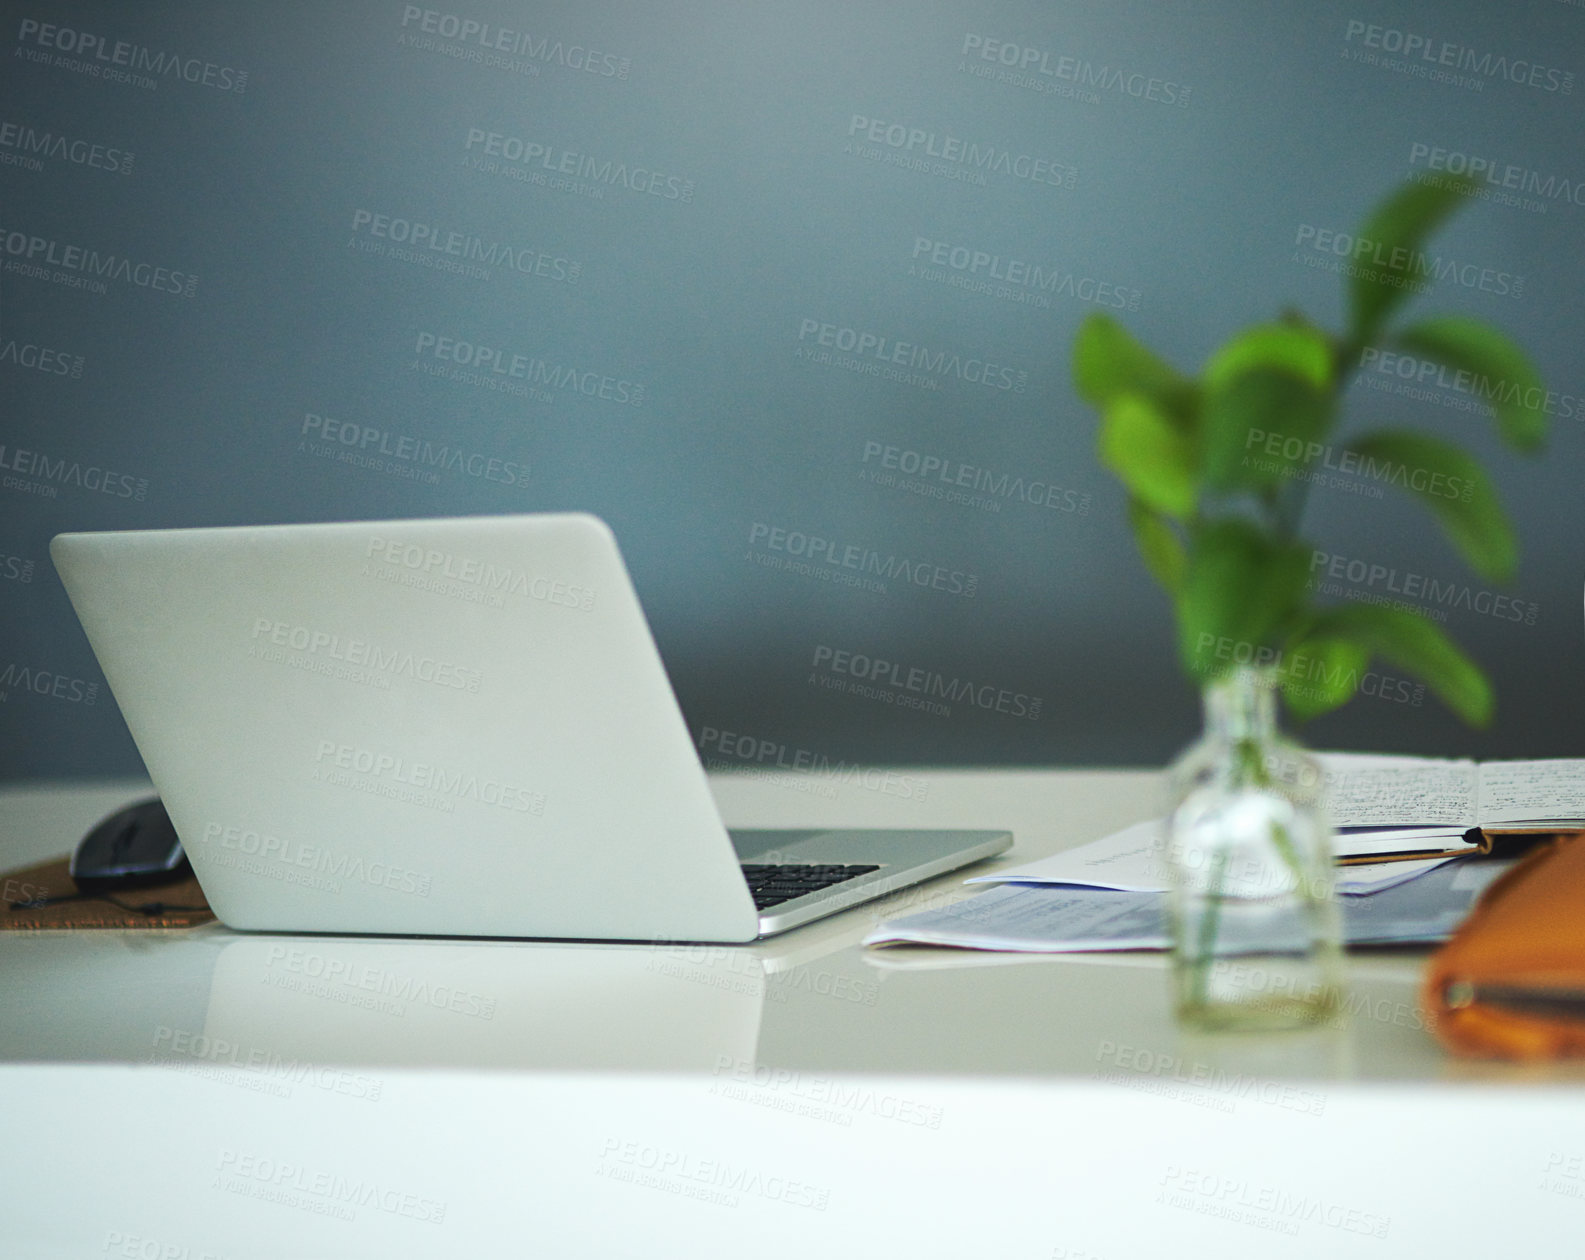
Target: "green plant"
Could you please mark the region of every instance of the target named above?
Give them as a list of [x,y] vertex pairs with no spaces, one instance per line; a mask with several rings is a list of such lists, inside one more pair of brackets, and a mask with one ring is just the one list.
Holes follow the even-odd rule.
[[1100,413],[1098,454],[1127,488],[1130,524],[1147,568],[1174,600],[1180,661],[1191,678],[1202,684],[1250,659],[1276,668],[1288,711],[1301,720],[1345,704],[1376,656],[1419,678],[1465,721],[1484,726],[1493,712],[1493,690],[1483,671],[1433,622],[1416,612],[1355,602],[1322,606],[1308,590],[1313,548],[1298,535],[1313,462],[1322,454],[1407,490],[1429,508],[1460,555],[1482,578],[1508,580],[1517,565],[1517,539],[1489,478],[1469,452],[1413,430],[1379,430],[1331,443],[1343,395],[1366,350],[1391,350],[1465,374],[1487,394],[1503,442],[1525,454],[1539,450],[1547,433],[1539,377],[1525,354],[1504,334],[1472,317],[1446,316],[1388,327],[1429,266],[1422,246],[1474,187],[1467,179],[1435,185],[1410,182],[1378,207],[1354,240],[1365,242],[1370,264],[1354,266],[1347,281],[1348,327],[1332,335],[1294,311],[1237,332],[1213,352],[1197,377],[1181,374],[1103,313],[1087,317],[1074,340],[1073,369],[1077,392]]

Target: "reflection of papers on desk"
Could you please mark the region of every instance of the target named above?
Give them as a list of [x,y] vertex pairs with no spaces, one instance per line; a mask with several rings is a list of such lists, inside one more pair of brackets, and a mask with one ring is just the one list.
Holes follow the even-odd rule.
[[[1168,889],[1168,873],[1161,856],[1162,821],[1153,820],[1133,825],[1097,841],[1020,866],[971,879],[969,883],[1015,883],[1080,886],[1125,891],[1158,893]],[[1422,861],[1405,861],[1339,868],[1336,874],[1337,891],[1350,894],[1365,894],[1406,882],[1450,859],[1444,857]]]
[[[966,949],[1032,952],[1069,952],[1165,949],[1168,944],[1165,898],[1161,893],[1007,884],[954,904],[880,925],[863,940],[867,945],[930,944]],[[1341,897],[1345,939],[1349,945],[1432,943],[1447,939],[1487,885],[1512,864],[1508,861],[1442,863],[1436,870],[1365,897]]]

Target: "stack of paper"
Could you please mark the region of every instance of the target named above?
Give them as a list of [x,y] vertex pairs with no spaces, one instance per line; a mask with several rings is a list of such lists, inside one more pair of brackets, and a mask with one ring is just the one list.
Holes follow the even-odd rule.
[[[1490,834],[1585,827],[1585,759],[1491,762],[1330,753],[1318,755],[1327,776],[1346,941],[1354,945],[1445,940],[1488,883],[1512,863],[1457,861],[1481,851]],[[1164,901],[1169,876],[1161,857],[1162,822],[1152,819],[1096,841],[1031,863],[966,881],[1000,886],[955,905],[883,924],[865,938],[868,945],[913,942],[986,949],[1066,951],[1109,949],[1159,949],[1167,947]]]
[[[1011,883],[1078,886],[1123,891],[1161,893],[1169,887],[1167,870],[1162,858],[1163,821],[1151,820],[1134,825],[1095,842],[1049,856],[1024,865],[973,878],[966,883]],[[1365,865],[1340,866],[1336,873],[1336,887],[1341,893],[1362,894],[1400,884],[1453,859],[1444,855],[1429,859],[1384,861]]]
[[[1009,883],[952,905],[883,924],[866,936],[864,944],[928,944],[970,949],[1041,952],[1165,949],[1168,945],[1164,898],[1158,893],[1112,891],[1091,887],[1058,887]],[[1513,864],[1512,859],[1448,863],[1433,872],[1369,895],[1341,898],[1345,941],[1352,945],[1436,942],[1447,938],[1491,881]],[[1239,951],[1239,941],[1227,941],[1231,953]]]

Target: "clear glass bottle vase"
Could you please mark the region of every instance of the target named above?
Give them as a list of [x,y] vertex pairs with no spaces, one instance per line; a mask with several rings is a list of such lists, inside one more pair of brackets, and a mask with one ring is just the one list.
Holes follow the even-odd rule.
[[1332,850],[1319,763],[1279,731],[1276,720],[1276,677],[1271,670],[1241,667],[1207,685],[1204,694],[1205,731],[1176,761],[1171,770],[1172,804],[1165,837],[1173,947],[1173,982],[1177,1017],[1181,1025],[1200,1030],[1293,1028],[1331,1022],[1340,1008],[1341,956],[1340,914],[1333,893]]

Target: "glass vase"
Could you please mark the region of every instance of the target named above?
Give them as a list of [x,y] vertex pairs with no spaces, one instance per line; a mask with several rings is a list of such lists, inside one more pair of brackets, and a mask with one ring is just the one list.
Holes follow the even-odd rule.
[[1195,1030],[1265,1030],[1331,1023],[1340,1009],[1341,947],[1340,916],[1333,892],[1332,852],[1320,764],[1279,730],[1276,720],[1276,675],[1270,670],[1242,666],[1207,685],[1204,694],[1204,733],[1171,767],[1172,806],[1164,836],[1173,950],[1173,983],[1177,1017],[1181,1025]]

